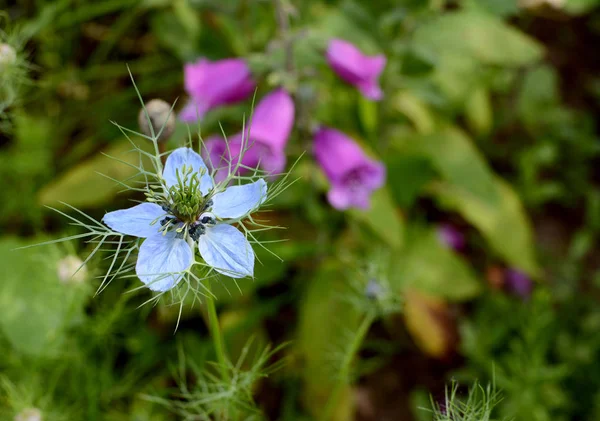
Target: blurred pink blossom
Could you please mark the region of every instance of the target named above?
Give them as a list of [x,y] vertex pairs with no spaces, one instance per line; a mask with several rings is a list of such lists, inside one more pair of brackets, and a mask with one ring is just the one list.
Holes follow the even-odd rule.
[[223,179],[227,176],[229,160],[233,168],[239,160],[241,149],[246,149],[242,154],[241,164],[250,168],[255,168],[259,167],[270,174],[281,173],[285,168],[286,160],[285,149],[294,123],[295,105],[289,93],[282,89],[276,89],[264,97],[255,108],[249,127],[249,136],[243,136],[248,134],[248,130],[244,133],[240,132],[230,137],[228,146],[222,137],[218,136],[210,137],[205,143],[206,153],[205,157],[212,167],[218,169],[216,179]]
[[365,97],[375,100],[379,100],[384,96],[379,85],[378,79],[386,64],[386,59],[385,55],[369,56],[364,55],[355,45],[340,39],[333,39],[329,43],[326,53],[326,57],[331,67],[344,81],[355,86]]
[[341,132],[327,127],[321,127],[316,134],[314,141],[314,153],[317,161],[325,173],[331,184],[331,188],[328,193],[328,200],[334,208],[342,210],[354,207],[362,209],[368,209],[370,205],[370,197],[373,191],[381,187],[385,180],[385,167],[382,163],[369,158],[356,142]]
[[232,58],[211,62],[203,57],[194,63],[184,64],[184,79],[185,89],[190,98],[188,102],[179,115],[180,119],[187,122],[195,122],[211,109],[224,105],[235,103],[245,99],[254,91],[255,85],[249,68],[244,60]]
[[465,246],[466,242],[465,239],[464,234],[460,231],[454,226],[450,224],[441,224],[437,229],[438,236],[441,242],[448,247],[458,251],[462,250]]

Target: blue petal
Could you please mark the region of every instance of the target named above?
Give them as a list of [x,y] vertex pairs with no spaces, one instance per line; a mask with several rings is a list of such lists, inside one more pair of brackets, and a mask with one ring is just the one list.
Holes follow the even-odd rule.
[[246,215],[263,203],[267,196],[267,185],[263,178],[253,183],[239,186],[234,186],[227,188],[224,192],[216,194],[212,199],[213,201],[212,211],[218,218],[239,218]]
[[169,155],[166,161],[163,173],[163,177],[168,187],[178,184],[176,173],[176,169],[180,169],[185,165],[189,167],[192,167],[194,172],[198,172],[202,169],[204,174],[201,178],[200,183],[200,190],[204,196],[213,188],[213,182],[210,173],[200,155],[190,148],[183,147],[175,150]]
[[244,235],[236,228],[227,224],[220,224],[213,227],[207,227],[205,233],[199,237],[199,250],[200,254],[207,264],[211,266],[218,272],[234,278],[241,278],[247,276],[253,276],[254,260],[254,253],[251,246]]
[[[102,220],[107,225],[112,229],[118,232],[128,235],[145,238],[157,234],[160,227],[161,227],[159,219],[165,216],[166,212],[159,205],[152,203],[142,203],[131,208],[110,212],[105,215]],[[156,222],[152,225],[150,224]]]
[[142,282],[147,285],[150,290],[163,292],[167,291],[174,287],[183,277],[183,272],[189,268],[193,260],[193,252],[188,243],[184,240],[176,237],[175,232],[171,231],[164,235],[160,234],[147,238],[141,246],[139,252],[136,267],[136,273]]

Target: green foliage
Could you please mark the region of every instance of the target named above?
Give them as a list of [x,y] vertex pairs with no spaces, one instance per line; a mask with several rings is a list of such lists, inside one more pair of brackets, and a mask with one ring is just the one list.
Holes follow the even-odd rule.
[[459,393],[459,386],[454,380],[451,385],[446,387],[444,399],[441,403],[434,403],[433,417],[433,421],[493,421],[492,412],[501,400],[500,393],[496,390],[494,385],[487,385],[485,388],[476,381],[469,389],[466,398],[462,398]]
[[[0,42],[14,49],[15,60],[0,61],[0,368],[0,418],[9,420],[38,409],[44,420],[157,420],[260,419],[305,420],[398,419],[412,415],[424,420],[597,420],[600,416],[600,366],[598,244],[600,221],[597,168],[600,151],[596,46],[600,2],[596,0],[535,1],[499,0],[428,1],[294,0],[180,0],[18,1],[0,13]],[[133,272],[139,240],[127,243],[101,224],[92,224],[107,212],[144,199],[145,169],[161,166],[161,154],[190,141],[239,132],[264,94],[280,85],[291,91],[296,107],[295,125],[286,148],[289,177],[271,180],[272,199],[251,224],[239,223],[252,239],[257,258],[254,278],[236,282],[219,277],[160,298],[140,286]],[[182,65],[198,58],[246,58],[258,86],[254,99],[209,111],[198,128],[178,123],[172,138],[160,145],[135,133],[140,99],[163,98],[178,112],[186,102]],[[312,155],[312,135],[319,124],[334,127],[357,139],[369,156],[386,164],[386,185],[372,194],[369,210],[335,211],[325,199],[330,183]],[[369,101],[330,70],[324,54],[331,37],[347,39],[369,55],[384,54],[388,62],[380,78],[384,99]],[[530,298],[514,296],[504,269],[520,269],[536,281]],[[455,249],[443,241],[439,228],[450,223],[465,237],[465,245]],[[408,400],[416,392],[435,398],[433,411],[414,411]],[[465,385],[477,378],[496,387],[446,385],[453,375]],[[48,241],[46,248],[14,249]]]

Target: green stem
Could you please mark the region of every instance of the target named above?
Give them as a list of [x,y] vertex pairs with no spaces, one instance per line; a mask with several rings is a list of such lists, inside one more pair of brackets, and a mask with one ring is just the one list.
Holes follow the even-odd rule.
[[364,339],[374,319],[373,314],[367,314],[360,325],[352,342],[343,359],[338,378],[333,390],[328,399],[323,415],[322,420],[325,421],[331,420],[338,405],[340,399],[344,390],[348,385],[350,377],[352,363],[361,346]]
[[[209,322],[209,327],[214,346],[218,364],[222,379],[222,380],[227,381],[229,376],[227,370],[227,360],[222,333],[220,327],[215,304],[214,298],[208,296],[206,304]],[[210,292],[210,281],[207,281],[207,287]]]

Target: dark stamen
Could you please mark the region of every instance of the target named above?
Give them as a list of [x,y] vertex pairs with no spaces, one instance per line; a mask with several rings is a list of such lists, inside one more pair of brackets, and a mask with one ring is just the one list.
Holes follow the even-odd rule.
[[198,241],[199,237],[203,234],[205,233],[205,227],[201,224],[197,224],[192,226],[191,226],[188,232],[190,236],[194,241]]

